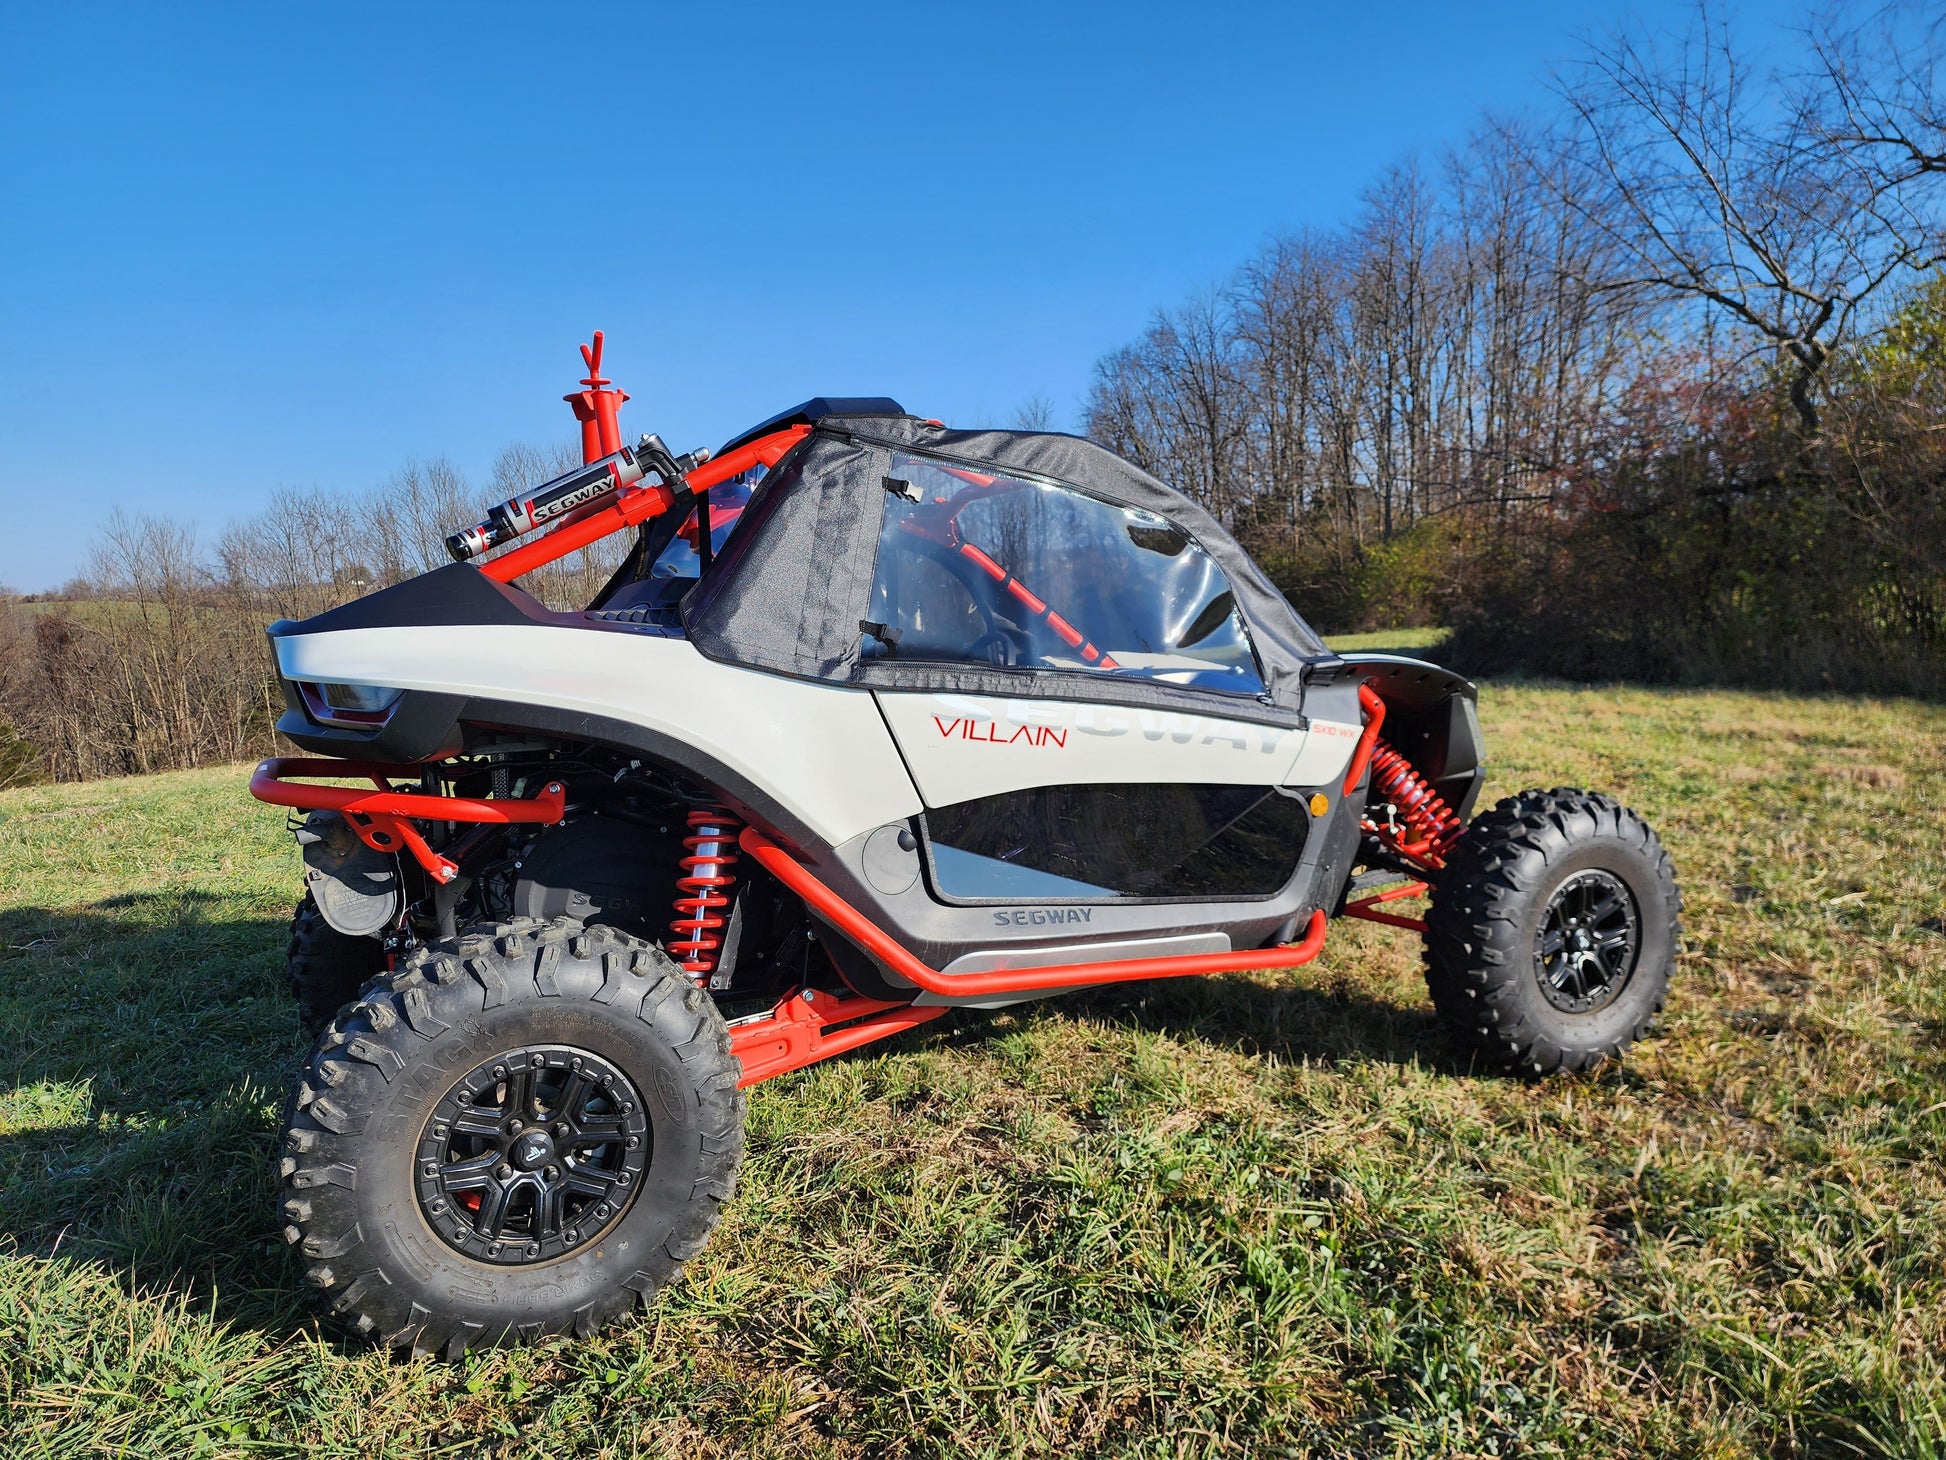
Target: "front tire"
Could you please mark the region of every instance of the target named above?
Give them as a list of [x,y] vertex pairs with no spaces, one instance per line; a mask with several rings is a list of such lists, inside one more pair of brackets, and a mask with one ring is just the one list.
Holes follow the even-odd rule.
[[660,949],[607,927],[525,919],[439,943],[376,982],[325,1031],[297,1088],[284,1134],[279,1203],[287,1239],[300,1248],[310,1280],[355,1329],[388,1346],[458,1358],[469,1349],[563,1334],[587,1336],[653,1298],[703,1246],[733,1190],[742,1155],[744,1101],[726,1027],[714,1004]]
[[1427,983],[1439,1014],[1461,1037],[1504,1065],[1534,1074],[1591,1068],[1645,1035],[1661,1007],[1679,943],[1681,898],[1669,857],[1647,822],[1609,797],[1570,787],[1509,797],[1473,822],[1450,855],[1431,900],[1424,939]]

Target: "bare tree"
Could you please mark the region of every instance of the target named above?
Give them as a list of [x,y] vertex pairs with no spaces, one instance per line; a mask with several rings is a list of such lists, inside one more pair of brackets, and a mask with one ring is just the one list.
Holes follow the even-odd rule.
[[1808,31],[1815,61],[1793,98],[1809,120],[1809,130],[1823,145],[1855,157],[1864,170],[1875,175],[1881,190],[1899,190],[1928,175],[1946,175],[1946,11],[1909,0],[1890,0],[1861,21],[1850,20],[1851,11],[1833,10],[1818,17]]
[[1753,82],[1727,27],[1704,7],[1691,31],[1672,45],[1632,30],[1591,46],[1578,75],[1563,89],[1577,134],[1579,165],[1566,174],[1562,196],[1610,239],[1624,260],[1625,282],[1718,310],[1791,362],[1790,399],[1807,431],[1818,429],[1815,383],[1835,347],[1859,328],[1861,313],[1889,281],[1946,259],[1935,200],[1913,187],[1911,176],[1890,176],[1870,148],[1830,145],[1815,124],[1816,107],[1777,105],[1774,93]]
[[1036,392],[1025,399],[1015,411],[1012,424],[1015,429],[1027,431],[1049,431],[1054,429],[1055,409],[1053,400],[1042,393]]

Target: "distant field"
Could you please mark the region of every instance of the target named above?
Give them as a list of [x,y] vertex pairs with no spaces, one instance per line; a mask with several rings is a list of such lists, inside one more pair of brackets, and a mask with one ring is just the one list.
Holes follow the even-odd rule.
[[1330,647],[1335,650],[1354,650],[1374,652],[1422,653],[1436,649],[1450,637],[1451,630],[1444,627],[1429,627],[1370,631],[1366,633],[1326,636]]
[[459,1366],[395,1363],[316,1328],[270,1209],[271,1129],[302,1042],[281,988],[281,952],[299,865],[281,815],[246,798],[241,768],[0,794],[0,1455],[451,1456],[1262,1455],[1940,1456],[1946,1416],[1946,709],[1851,699],[1490,685],[1482,692],[1495,796],[1527,785],[1586,784],[1615,790],[1659,824],[1687,887],[1686,951],[1661,1034],[1601,1074],[1534,1085],[1475,1069],[1432,1023],[1409,937],[1366,925],[1334,926],[1324,958],[1302,971],[1116,988],[998,1015],[969,1013],[753,1091],[746,1177],[716,1242],[645,1322],[595,1342],[489,1355]]

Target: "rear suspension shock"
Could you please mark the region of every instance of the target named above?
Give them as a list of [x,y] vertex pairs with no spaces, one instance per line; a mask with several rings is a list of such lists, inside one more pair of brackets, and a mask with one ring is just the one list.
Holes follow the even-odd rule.
[[683,840],[685,855],[679,860],[682,873],[676,880],[675,917],[667,950],[691,976],[702,978],[714,972],[721,949],[730,901],[729,891],[738,879],[734,867],[740,859],[737,838],[743,826],[742,820],[718,804],[687,812],[688,835]]

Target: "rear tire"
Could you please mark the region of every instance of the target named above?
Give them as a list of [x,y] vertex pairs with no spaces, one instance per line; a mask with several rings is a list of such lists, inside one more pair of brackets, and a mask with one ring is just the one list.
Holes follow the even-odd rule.
[[344,1005],[355,999],[366,983],[385,971],[386,961],[382,945],[377,938],[352,936],[339,932],[327,922],[312,896],[307,892],[294,911],[287,953],[286,980],[306,1032],[315,1039]]
[[405,967],[377,981],[326,1030],[296,1090],[283,1138],[278,1210],[315,1286],[354,1329],[387,1346],[456,1359],[470,1349],[570,1333],[585,1337],[651,1300],[704,1245],[733,1189],[742,1157],[744,1101],[726,1027],[713,1002],[658,948],[607,927],[528,919],[470,931],[415,954]]
[[1661,1007],[1680,937],[1681,896],[1667,852],[1643,818],[1608,797],[1572,787],[1511,796],[1475,820],[1453,850],[1431,900],[1424,939],[1427,984],[1439,1014],[1462,1038],[1506,1066],[1535,1074],[1591,1068],[1645,1035]]

